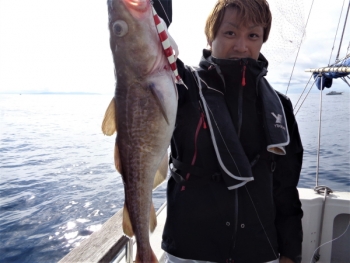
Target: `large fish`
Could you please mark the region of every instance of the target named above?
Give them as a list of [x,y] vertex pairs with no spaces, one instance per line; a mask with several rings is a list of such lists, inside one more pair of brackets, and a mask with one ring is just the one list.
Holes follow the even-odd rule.
[[150,246],[149,237],[149,230],[153,231],[156,225],[156,217],[152,202],[152,191],[155,175],[159,166],[167,161],[167,151],[174,127],[177,108],[177,93],[173,69],[164,53],[164,49],[157,29],[151,4],[149,0],[108,0],[110,42],[115,68],[116,84],[115,95],[106,112],[102,127],[104,134],[111,135],[117,130],[117,135],[114,155],[116,168],[121,174],[124,182],[125,200],[123,218],[123,229],[125,234],[131,237],[135,234],[137,247],[136,262],[158,262]]

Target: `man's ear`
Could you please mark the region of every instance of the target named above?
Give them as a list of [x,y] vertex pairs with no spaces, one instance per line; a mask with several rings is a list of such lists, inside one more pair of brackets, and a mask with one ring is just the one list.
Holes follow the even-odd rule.
[[209,47],[210,51],[212,48],[212,41],[209,42],[208,40],[207,47]]

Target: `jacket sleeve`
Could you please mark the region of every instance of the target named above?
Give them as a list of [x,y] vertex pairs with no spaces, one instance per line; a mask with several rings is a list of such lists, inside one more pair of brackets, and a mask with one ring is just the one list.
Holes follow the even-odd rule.
[[276,207],[276,225],[278,237],[279,252],[281,256],[285,256],[297,263],[301,263],[302,245],[303,234],[301,220],[303,215],[297,187],[302,166],[303,153],[303,149],[298,129],[297,123],[295,119],[291,102],[287,97],[282,97],[283,95],[280,98],[285,110],[290,138],[290,143],[286,148],[287,155],[276,157],[276,168],[274,174],[274,199]]

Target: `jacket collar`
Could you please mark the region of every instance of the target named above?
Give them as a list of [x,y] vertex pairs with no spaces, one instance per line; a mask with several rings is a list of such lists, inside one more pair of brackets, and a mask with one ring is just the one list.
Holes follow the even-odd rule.
[[234,59],[218,59],[214,57],[211,56],[211,50],[205,49],[203,49],[203,56],[201,57],[200,64],[199,64],[201,68],[206,69],[207,69],[211,66],[216,64],[220,66],[233,66],[238,64],[242,64],[242,61],[248,61],[249,64],[257,66],[261,71],[264,67],[267,72],[268,62],[266,58],[260,52],[258,60],[251,59],[251,58],[238,59],[232,60]]

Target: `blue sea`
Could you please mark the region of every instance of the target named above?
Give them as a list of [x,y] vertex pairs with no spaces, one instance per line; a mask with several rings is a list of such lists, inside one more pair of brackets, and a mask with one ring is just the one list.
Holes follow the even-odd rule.
[[[105,110],[111,100],[111,96],[103,95],[82,95],[0,94],[0,262],[57,262],[73,248],[95,231],[124,205],[124,197],[121,177],[115,170],[113,160],[114,136],[110,137],[104,136],[101,131],[101,124]],[[337,96],[323,96],[322,124],[319,177],[319,184],[328,186],[334,190],[343,191],[350,191],[350,92]],[[304,147],[304,162],[299,187],[312,188],[316,185],[315,176],[316,172],[319,119],[319,94],[311,93],[306,99],[296,115]],[[165,201],[165,184],[155,192],[153,197],[156,209]],[[294,105],[298,101],[299,95],[289,94]]]

